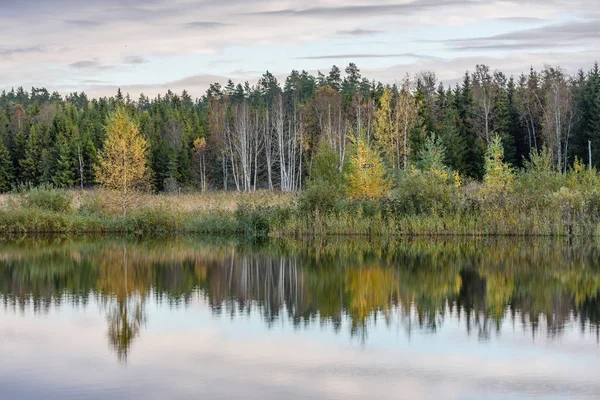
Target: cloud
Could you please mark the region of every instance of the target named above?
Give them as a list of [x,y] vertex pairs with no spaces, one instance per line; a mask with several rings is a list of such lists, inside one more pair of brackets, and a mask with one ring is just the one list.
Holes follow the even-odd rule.
[[342,54],[324,55],[314,56],[298,57],[295,59],[306,60],[317,60],[340,59],[350,59],[348,60],[357,59],[382,58],[430,58],[430,56],[426,56],[420,55],[413,53],[401,53],[379,54],[361,54],[357,53],[355,54]]
[[90,20],[80,19],[75,19],[71,20],[65,20],[65,24],[80,28],[92,28],[101,26],[105,25],[105,22],[101,21]]
[[215,82],[225,83],[228,78],[223,76],[207,74],[198,74],[180,79],[165,82],[161,82],[141,84],[94,84],[83,88],[79,87],[73,87],[72,89],[86,90],[84,91],[92,96],[107,96],[114,95],[119,88],[124,92],[136,96],[142,93],[150,96],[154,96],[171,89],[174,92],[181,93],[184,89],[199,96],[204,92],[209,85]]
[[0,56],[10,56],[19,54],[36,53],[40,53],[45,51],[45,48],[42,46],[32,46],[28,47],[18,47],[4,48],[0,47]]
[[376,35],[384,32],[380,30],[363,29],[357,28],[358,29],[346,30],[339,30],[336,32],[338,35],[345,36],[369,36]]
[[124,58],[123,63],[125,64],[138,65],[148,63],[148,60],[141,56],[128,56]]
[[112,69],[112,66],[102,64],[97,60],[82,60],[69,64],[69,67],[77,69],[94,69],[107,70]]
[[541,49],[546,48],[567,47],[571,48],[576,46],[589,45],[597,46],[597,40],[600,35],[600,19],[594,19],[586,21],[571,21],[566,23],[556,24],[552,24],[537,28],[513,31],[507,33],[484,37],[478,37],[466,39],[455,39],[444,42],[454,49],[462,50],[493,49],[517,49],[536,48]]
[[186,23],[183,25],[188,28],[195,29],[214,29],[222,27],[229,25],[224,23],[212,21],[198,21],[194,22]]
[[547,19],[535,17],[498,17],[494,20],[505,22],[523,23],[542,22],[547,21]]
[[320,6],[305,8],[288,8],[277,10],[271,10],[246,13],[248,15],[277,16],[309,17],[328,18],[336,17],[385,16],[392,14],[411,14],[447,6],[461,6],[477,4],[477,0],[416,0],[406,3],[377,4],[365,5],[325,6]]

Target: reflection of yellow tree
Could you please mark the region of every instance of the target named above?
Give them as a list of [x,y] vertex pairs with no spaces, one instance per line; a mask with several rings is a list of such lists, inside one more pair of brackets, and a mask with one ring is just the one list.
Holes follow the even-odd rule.
[[[126,362],[133,340],[139,335],[141,327],[146,320],[145,311],[146,292],[152,283],[147,280],[147,274],[140,273],[140,268],[128,268],[127,247],[123,244],[122,259],[117,251],[108,252],[100,265],[99,291],[104,293],[114,302],[111,306],[107,317],[108,323],[108,335],[111,346],[117,353],[120,362]],[[142,269],[146,271],[152,270],[146,266]]]
[[392,269],[379,267],[378,266],[366,268],[351,268],[346,271],[346,289],[348,297],[347,310],[352,322],[352,329],[359,327],[365,327],[367,319],[371,315],[378,310],[387,313],[391,307],[395,292],[397,287],[396,284],[397,279]]
[[505,274],[495,271],[486,275],[486,305],[489,312],[494,320],[501,321],[507,305],[512,299],[515,289],[515,284],[512,275]]
[[145,313],[144,300],[136,296],[130,299],[117,299],[115,303],[111,308],[108,314],[108,335],[111,347],[117,354],[119,361],[124,363],[127,362],[128,355],[133,341],[139,335],[141,326],[145,323],[146,318]]

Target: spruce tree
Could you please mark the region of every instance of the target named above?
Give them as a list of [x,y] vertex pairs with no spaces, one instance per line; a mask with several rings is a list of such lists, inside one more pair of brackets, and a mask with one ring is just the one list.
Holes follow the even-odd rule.
[[53,177],[53,182],[55,186],[62,188],[67,188],[73,186],[75,182],[75,162],[71,144],[67,135],[63,133],[58,137],[58,155],[56,163],[56,170]]
[[40,184],[41,172],[41,164],[43,148],[42,145],[42,139],[40,133],[40,127],[36,125],[33,125],[30,130],[29,136],[25,144],[24,157],[19,161],[19,166],[21,170],[20,178],[21,182],[36,185]]
[[474,117],[475,113],[474,106],[473,88],[469,74],[466,73],[462,86],[458,92],[455,100],[458,113],[460,135],[463,139],[466,145],[467,149],[464,160],[465,170],[459,172],[473,178],[481,179],[483,175],[484,151],[483,143],[475,129],[474,122]]
[[14,173],[13,166],[9,151],[4,138],[0,135],[0,193],[6,192],[10,190],[14,182]]

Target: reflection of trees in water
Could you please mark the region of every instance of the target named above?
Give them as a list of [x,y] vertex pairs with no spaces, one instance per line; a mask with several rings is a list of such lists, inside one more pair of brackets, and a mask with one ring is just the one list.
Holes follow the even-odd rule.
[[257,249],[230,245],[208,245],[188,240],[180,239],[155,242],[127,243],[117,241],[31,242],[9,243],[0,254],[0,291],[5,306],[21,307],[31,303],[41,313],[51,305],[66,302],[84,306],[92,295],[105,305],[111,346],[122,361],[126,360],[132,342],[138,335],[146,320],[145,305],[152,295],[154,301],[177,305],[189,303],[198,290],[205,297],[214,313],[233,316],[259,312],[269,327],[281,318],[288,318],[297,327],[318,323],[329,324],[339,331],[347,320],[352,334],[365,338],[370,327],[378,323],[389,325],[399,324],[409,335],[414,329],[436,332],[447,318],[460,318],[469,333],[476,333],[480,339],[487,340],[507,322],[531,330],[533,335],[546,331],[549,336],[559,335],[568,323],[579,322],[582,331],[593,330],[598,334],[600,315],[600,271],[597,248],[588,246],[570,246],[555,242],[541,242],[421,240],[379,244],[362,241],[321,241],[317,243],[285,242]]
[[[117,252],[111,252],[110,255],[117,258],[103,257],[100,272],[99,287],[101,292],[112,295],[103,299],[108,307],[107,317],[108,325],[108,335],[110,346],[116,352],[120,362],[126,363],[130,348],[134,340],[140,333],[141,326],[146,322],[145,305],[147,288],[143,279],[139,279],[138,270],[128,268],[127,247],[124,243],[122,253],[122,259],[119,260]],[[129,284],[133,285],[130,290]]]
[[120,362],[126,363],[130,348],[134,340],[140,333],[140,329],[146,320],[145,307],[145,300],[137,296],[132,296],[131,298],[122,300],[118,299],[112,303],[107,314],[108,328],[108,335],[111,348],[116,352]]

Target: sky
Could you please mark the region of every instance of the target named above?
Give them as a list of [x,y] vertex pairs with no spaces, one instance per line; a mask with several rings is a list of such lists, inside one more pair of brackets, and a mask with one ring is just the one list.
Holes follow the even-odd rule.
[[194,97],[200,97],[211,82],[255,82],[267,69],[282,82],[292,69],[327,73],[333,64],[343,69],[350,62],[357,64],[363,76],[389,83],[401,81],[404,75],[426,70],[435,72],[440,80],[450,85],[478,64],[487,64],[510,75],[549,65],[560,65],[570,73],[589,68],[600,56],[600,11],[596,0],[256,0],[0,0],[0,89],[42,87],[64,93],[84,91],[91,96],[113,95],[119,86],[135,98],[141,93],[151,96],[171,90],[175,92],[186,90]]

